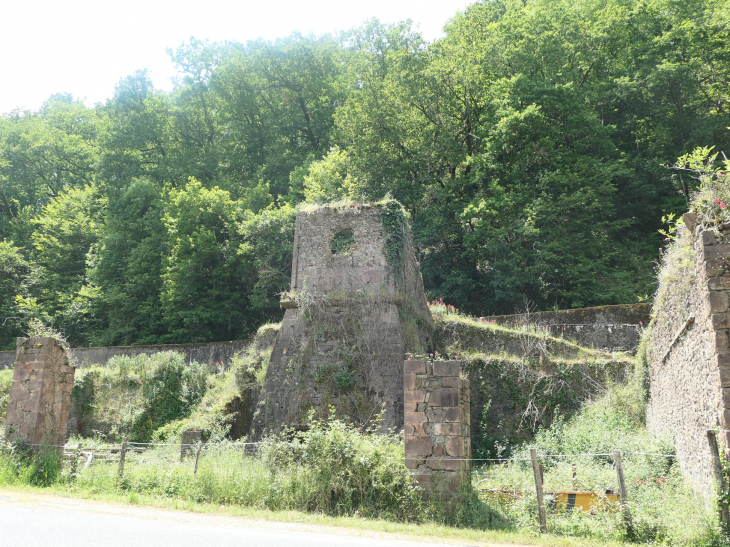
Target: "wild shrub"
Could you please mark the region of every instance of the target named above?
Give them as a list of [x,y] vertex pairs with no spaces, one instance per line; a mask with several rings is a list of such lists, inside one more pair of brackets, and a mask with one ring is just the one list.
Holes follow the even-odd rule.
[[56,447],[41,445],[35,452],[28,443],[21,440],[15,440],[8,443],[4,443],[0,449],[0,484],[24,483],[33,486],[46,487],[58,482],[61,476],[62,465],[61,460],[61,454]]
[[404,463],[403,439],[396,435],[380,435],[362,431],[340,420],[332,418],[326,421],[317,420],[310,414],[308,431],[302,432],[285,431],[266,445],[264,456],[273,470],[280,467],[299,470],[307,485],[306,510],[338,515],[351,515],[357,513],[368,516],[406,520],[417,518],[420,513],[420,496]]
[[148,442],[155,430],[171,422],[188,416],[206,393],[209,373],[207,367],[196,362],[186,363],[183,354],[172,352],[161,352],[153,355],[119,356],[112,357],[104,368],[99,366],[78,370],[72,394],[79,422],[79,434],[88,437],[99,437],[116,442],[126,435],[132,441]]
[[13,371],[12,369],[7,369],[5,370],[0,370],[0,427],[4,427],[7,413],[7,409],[10,398],[10,393],[12,385]]

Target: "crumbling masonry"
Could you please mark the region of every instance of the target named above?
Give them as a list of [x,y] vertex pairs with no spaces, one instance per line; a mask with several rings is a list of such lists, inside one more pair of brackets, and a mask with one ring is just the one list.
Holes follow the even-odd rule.
[[430,348],[433,327],[413,249],[411,232],[401,206],[394,201],[375,206],[359,205],[320,208],[297,212],[290,293],[281,298],[286,311],[278,336],[274,344],[266,379],[252,425],[251,438],[256,439],[266,432],[279,430],[283,426],[305,428],[309,412],[325,417],[333,408],[336,415],[358,424],[372,423],[382,412],[382,429],[400,429],[403,425],[403,363],[406,352],[423,352]]
[[677,270],[676,275],[681,277],[660,288],[655,306],[656,314],[649,337],[647,352],[650,403],[648,411],[648,426],[655,432],[673,438],[681,470],[698,492],[710,495],[715,489],[715,466],[708,443],[707,430],[718,430],[720,443],[730,448],[730,263],[730,233],[698,223],[694,214],[687,213],[677,239],[686,251],[686,270]]
[[406,464],[426,492],[449,495],[457,493],[470,479],[470,399],[469,380],[461,377],[461,367],[458,361],[407,360],[404,364],[405,376],[405,427],[404,431]]
[[43,443],[50,445],[65,445],[67,427],[71,403],[70,397],[73,386],[75,368],[70,362],[65,348],[54,338],[47,337],[17,338],[16,360],[6,423],[6,435],[9,440],[21,439],[37,447]]

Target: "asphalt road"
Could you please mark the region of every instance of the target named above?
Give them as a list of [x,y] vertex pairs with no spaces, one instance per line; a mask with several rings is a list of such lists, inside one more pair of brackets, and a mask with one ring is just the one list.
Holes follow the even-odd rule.
[[0,547],[209,547],[291,547],[433,547],[441,544],[404,541],[382,537],[366,537],[351,535],[347,531],[328,527],[278,523],[156,509],[7,491],[0,491]]

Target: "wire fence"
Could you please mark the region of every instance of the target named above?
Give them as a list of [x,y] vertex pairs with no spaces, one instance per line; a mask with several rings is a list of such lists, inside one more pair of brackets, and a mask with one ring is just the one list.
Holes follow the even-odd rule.
[[[648,489],[660,490],[666,486],[668,469],[676,476],[676,466],[680,461],[701,462],[722,480],[721,460],[716,450],[706,454],[677,454],[631,450],[622,450],[559,454],[546,452],[541,454],[532,448],[529,452],[520,452],[512,457],[490,458],[428,458],[471,463],[471,485],[480,495],[499,503],[516,503],[528,500],[537,505],[537,519],[542,530],[546,530],[547,517],[562,510],[579,509],[586,511],[619,511],[628,532],[632,529],[632,499]],[[47,448],[59,450],[66,462],[71,462],[75,469],[86,469],[96,466],[113,466],[107,473],[114,474],[120,479],[127,473],[150,466],[196,475],[203,465],[211,472],[227,473],[230,469],[256,462],[268,442],[213,442],[161,443],[126,441],[119,443],[106,444],[82,443],[61,445],[29,444],[33,448]],[[410,469],[413,476],[429,474],[422,469]],[[404,463],[425,458],[404,456]],[[7,440],[0,437],[0,446],[10,444]],[[660,467],[667,473],[653,474]]]

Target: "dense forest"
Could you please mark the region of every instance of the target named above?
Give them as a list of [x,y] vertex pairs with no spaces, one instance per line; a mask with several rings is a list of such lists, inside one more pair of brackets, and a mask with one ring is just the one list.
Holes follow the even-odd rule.
[[33,317],[61,329],[75,346],[206,341],[243,338],[265,320],[279,318],[278,293],[288,288],[295,212],[299,203],[374,200],[390,194],[404,205],[410,216],[427,292],[468,312],[481,315],[513,312],[527,298],[544,309],[632,302],[654,290],[652,263],[657,259],[663,215],[685,211],[696,181],[669,168],[679,156],[700,145],[729,150],[730,0],[488,0],[474,4],[447,23],[445,38],[427,44],[408,22],[388,26],[373,20],[338,36],[293,36],[273,42],[209,43],[192,39],[170,55],[180,74],[171,93],[156,90],[144,70],[120,81],[111,100],[91,108],[65,94],[54,95],[37,111],[11,112],[0,116],[0,347],[14,347],[14,339]]

